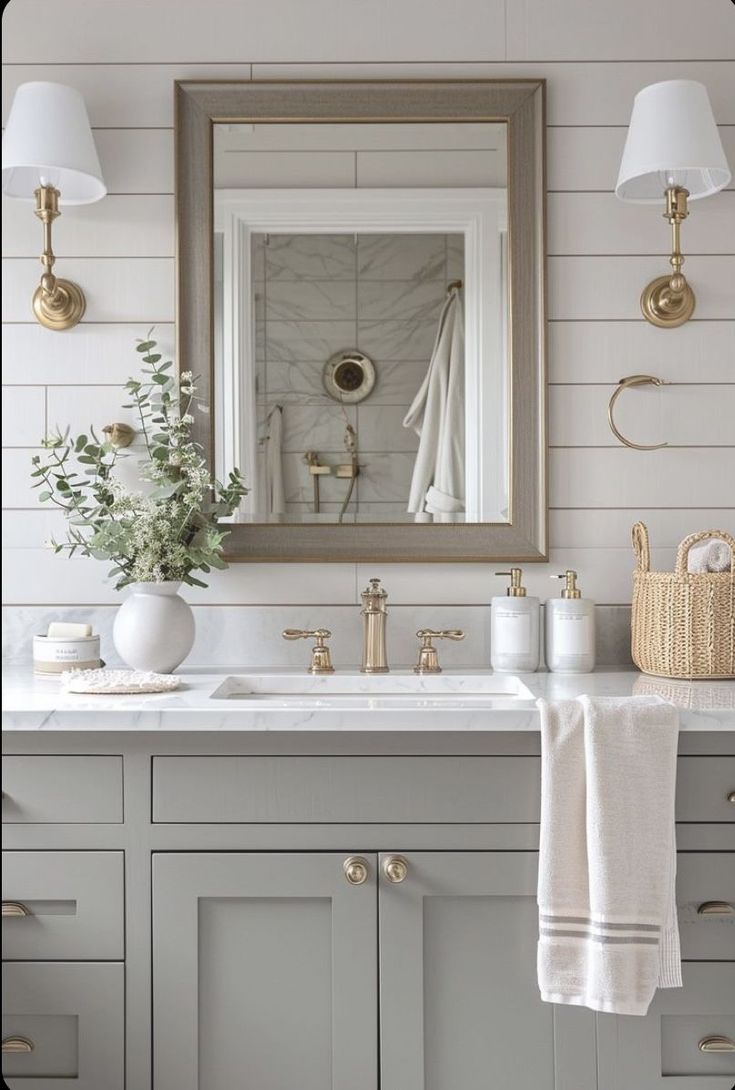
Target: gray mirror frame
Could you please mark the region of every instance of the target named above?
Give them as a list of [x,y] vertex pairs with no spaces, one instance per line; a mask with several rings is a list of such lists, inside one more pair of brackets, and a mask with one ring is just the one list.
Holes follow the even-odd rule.
[[197,414],[195,436],[213,466],[214,441],[213,426],[213,125],[220,122],[319,123],[483,122],[504,121],[508,124],[510,327],[510,521],[506,523],[442,524],[235,524],[225,546],[229,561],[358,562],[544,561],[547,557],[547,512],[545,250],[545,80],[358,81],[176,81],[175,88],[177,355],[179,369],[199,375],[199,393],[210,412]]

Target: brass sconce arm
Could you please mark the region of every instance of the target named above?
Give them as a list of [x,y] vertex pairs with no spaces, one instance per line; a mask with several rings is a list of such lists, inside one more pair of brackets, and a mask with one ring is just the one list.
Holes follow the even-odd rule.
[[669,275],[656,278],[644,288],[640,299],[642,313],[649,322],[660,327],[676,327],[686,322],[691,316],[695,307],[695,296],[682,271],[684,257],[681,251],[680,234],[681,224],[688,214],[688,191],[682,187],[670,186],[666,191],[666,208],[664,215],[671,225],[672,239],[670,262],[673,272]]
[[54,276],[53,269],[56,260],[52,246],[52,223],[60,214],[58,205],[60,193],[54,186],[46,185],[35,189],[36,207],[34,212],[44,225],[44,248],[40,259],[44,269],[40,283],[33,296],[33,311],[39,323],[49,329],[62,330],[72,328],[80,321],[85,311],[86,303],[83,293],[76,283]]
[[615,404],[621,392],[627,388],[644,385],[664,386],[668,384],[665,380],[649,375],[642,374],[629,376],[620,380],[609,401],[608,408],[608,422],[611,430],[620,443],[630,448],[638,450],[654,450],[666,447],[669,443],[647,444],[639,444],[628,439],[620,432],[615,423],[613,412]]

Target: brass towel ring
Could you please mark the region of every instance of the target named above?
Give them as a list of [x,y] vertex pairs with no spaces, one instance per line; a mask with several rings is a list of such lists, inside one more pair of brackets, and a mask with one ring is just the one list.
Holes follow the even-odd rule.
[[617,398],[625,388],[650,384],[656,386],[660,386],[668,384],[665,380],[649,375],[631,375],[620,380],[609,401],[608,410],[608,421],[611,431],[622,444],[630,448],[638,450],[654,450],[667,447],[669,443],[647,444],[640,444],[632,441],[623,436],[614,422],[613,409]]

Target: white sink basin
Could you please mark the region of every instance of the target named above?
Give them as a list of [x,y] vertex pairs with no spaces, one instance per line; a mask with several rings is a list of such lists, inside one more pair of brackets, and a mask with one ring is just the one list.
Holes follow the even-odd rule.
[[330,675],[313,676],[308,674],[248,674],[227,677],[212,693],[212,698],[243,701],[252,706],[269,707],[274,709],[315,708],[340,710],[359,709],[463,708],[468,709],[511,707],[519,701],[534,701],[534,696],[516,676],[482,673],[443,673],[436,675],[418,675],[412,672],[395,671],[388,674],[371,675],[341,672]]

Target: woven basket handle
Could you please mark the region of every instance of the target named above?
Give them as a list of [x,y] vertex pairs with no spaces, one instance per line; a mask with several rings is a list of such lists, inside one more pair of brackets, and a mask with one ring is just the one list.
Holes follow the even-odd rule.
[[688,567],[688,555],[691,547],[703,540],[710,538],[720,539],[731,547],[731,560],[730,569],[731,573],[735,573],[735,538],[726,531],[720,530],[707,530],[694,533],[686,537],[680,544],[677,551],[675,570],[676,576],[681,576],[687,573]]
[[633,547],[636,555],[637,563],[637,571],[646,572],[650,571],[650,549],[649,538],[647,528],[643,522],[636,522],[632,528],[631,534]]

